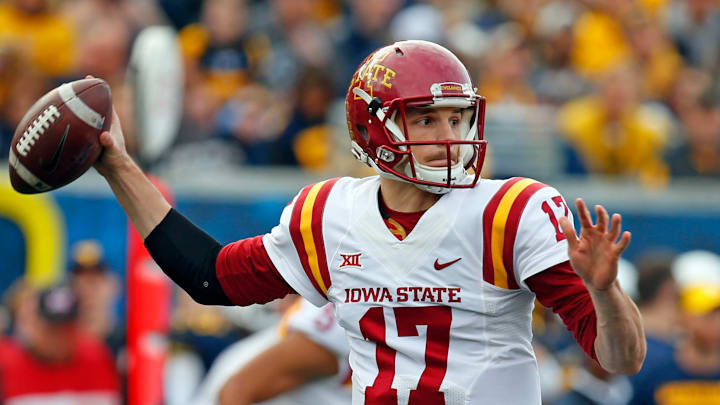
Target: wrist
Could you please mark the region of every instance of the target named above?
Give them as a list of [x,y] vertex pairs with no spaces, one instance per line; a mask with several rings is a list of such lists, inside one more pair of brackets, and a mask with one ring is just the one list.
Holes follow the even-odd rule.
[[623,317],[628,314],[623,311],[618,311],[618,309],[626,306],[629,300],[622,290],[617,280],[616,280],[611,283],[609,287],[605,289],[599,289],[591,287],[587,287],[597,313],[599,323],[603,320],[607,321],[610,318]]
[[112,181],[117,179],[122,178],[128,173],[139,169],[136,164],[128,154],[123,154],[122,156],[114,159],[110,162],[105,163],[101,174],[105,176],[108,181]]
[[613,289],[618,288],[619,290],[619,283],[617,279],[612,281],[612,282],[605,286],[598,287],[594,285],[589,280],[585,280],[586,288],[592,293],[610,293]]

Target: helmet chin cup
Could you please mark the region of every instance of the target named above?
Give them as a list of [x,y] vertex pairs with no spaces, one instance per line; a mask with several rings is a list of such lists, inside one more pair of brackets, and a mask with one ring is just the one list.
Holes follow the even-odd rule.
[[[462,163],[457,163],[450,167],[450,180],[448,181],[448,166],[437,167],[425,165],[419,163],[415,163],[415,177],[419,180],[432,183],[443,184],[447,186],[431,185],[420,183],[412,183],[422,190],[435,194],[445,194],[452,190],[452,186],[463,183],[468,177]],[[412,169],[408,161],[405,168],[405,173],[408,177],[412,177]]]

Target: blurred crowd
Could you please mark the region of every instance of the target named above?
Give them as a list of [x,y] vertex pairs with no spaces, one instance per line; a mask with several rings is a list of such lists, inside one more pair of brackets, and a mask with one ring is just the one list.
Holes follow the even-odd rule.
[[631,179],[656,188],[678,177],[716,177],[720,172],[720,89],[716,73],[720,67],[720,2],[711,0],[272,0],[6,0],[0,2],[0,153],[5,156],[15,126],[33,100],[61,82],[91,74],[110,82],[130,148],[137,152],[144,146],[134,124],[132,90],[125,77],[134,39],[143,28],[161,23],[177,30],[185,75],[183,110],[179,133],[164,151],[145,163],[149,167],[234,167],[274,165],[299,167],[309,171],[348,174],[364,173],[348,153],[343,100],[353,70],[373,49],[396,39],[426,39],[449,46],[468,66],[480,93],[489,101],[486,136],[490,142],[489,173],[501,177],[532,172],[542,179],[569,174],[594,174]]
[[4,322],[0,321],[0,404],[20,403],[31,398],[39,404],[61,403],[74,404],[87,403],[110,405],[122,403],[123,394],[125,343],[123,322],[117,320],[116,304],[121,291],[117,277],[104,263],[102,247],[96,241],[86,240],[74,245],[67,279],[53,286],[37,286],[23,278],[18,279],[3,295]]

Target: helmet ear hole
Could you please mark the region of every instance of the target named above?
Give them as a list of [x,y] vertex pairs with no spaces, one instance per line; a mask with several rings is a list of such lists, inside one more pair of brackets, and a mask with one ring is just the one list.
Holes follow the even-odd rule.
[[364,125],[356,124],[356,127],[358,131],[366,143],[370,142],[369,141],[369,138],[367,129]]

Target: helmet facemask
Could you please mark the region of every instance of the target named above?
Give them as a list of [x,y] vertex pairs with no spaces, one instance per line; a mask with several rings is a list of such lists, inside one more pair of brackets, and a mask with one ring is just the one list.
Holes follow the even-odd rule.
[[[358,145],[353,142],[354,155],[375,169],[381,176],[415,184],[420,189],[437,194],[444,194],[455,188],[473,188],[479,179],[481,167],[485,152],[486,143],[478,129],[483,127],[485,100],[470,89],[469,85],[454,83],[438,83],[432,96],[413,97],[404,99],[396,99],[382,105],[378,98],[372,98],[361,88],[351,89],[354,93],[367,102],[371,120],[379,120],[387,140],[374,151],[376,158],[372,160],[357,153]],[[454,107],[462,109],[460,123],[460,139],[411,141],[407,137],[408,130],[406,113],[408,108],[427,108]],[[414,145],[440,145],[446,148],[446,164],[441,166],[422,165],[411,152]],[[462,92],[448,94],[439,90],[443,86],[461,88]],[[459,147],[457,163],[452,163],[452,150],[455,146]]]

